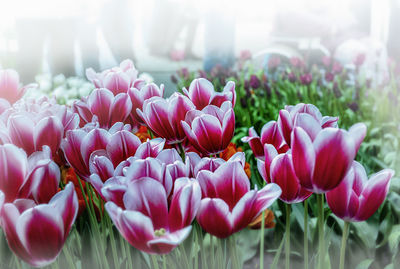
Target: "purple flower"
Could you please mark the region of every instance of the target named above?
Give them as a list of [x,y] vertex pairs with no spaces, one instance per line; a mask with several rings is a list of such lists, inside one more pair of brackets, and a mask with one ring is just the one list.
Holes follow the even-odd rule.
[[232,234],[241,230],[253,221],[257,216],[274,202],[281,195],[281,190],[278,185],[272,183],[267,185],[259,191],[255,190],[250,190],[250,183],[242,165],[236,161],[224,163],[213,172],[205,170],[200,171],[197,175],[197,179],[201,187],[203,197],[197,214],[197,220],[201,227],[207,232],[220,238],[225,238]]
[[261,83],[259,78],[255,75],[251,75],[250,78],[249,82],[251,87],[251,88],[256,89],[258,89],[260,87]]
[[300,82],[304,85],[310,85],[312,81],[313,78],[312,75],[313,74],[307,73],[306,74],[300,75]]
[[371,176],[369,180],[363,166],[357,162],[355,160],[350,169],[340,184],[334,189],[326,193],[327,203],[334,214],[346,221],[363,221],[371,217],[383,202],[389,190],[390,180],[394,176],[394,171],[390,169],[385,169]]

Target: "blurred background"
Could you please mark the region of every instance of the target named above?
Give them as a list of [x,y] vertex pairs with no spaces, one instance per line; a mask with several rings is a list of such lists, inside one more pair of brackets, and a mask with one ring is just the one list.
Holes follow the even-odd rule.
[[[395,59],[399,57],[400,39],[397,27],[399,18],[400,0],[279,0],[248,0],[244,2],[236,0],[207,0],[201,1],[185,0],[37,0],[13,0],[3,4],[0,10],[0,67],[17,69],[24,83],[33,82],[36,74],[47,73],[54,75],[62,73],[66,76],[84,76],[85,68],[92,67],[97,71],[117,65],[122,59],[131,58],[140,72],[149,72],[157,83],[170,81],[170,75],[180,68],[187,67],[194,70],[203,68],[207,71],[217,64],[228,68],[243,51],[250,52],[256,64],[266,65],[270,54],[277,54],[290,57],[308,54],[333,56],[344,64],[353,60],[356,54],[363,53],[367,54],[367,61],[386,63],[389,58]],[[374,75],[378,75],[386,64],[374,68]]]

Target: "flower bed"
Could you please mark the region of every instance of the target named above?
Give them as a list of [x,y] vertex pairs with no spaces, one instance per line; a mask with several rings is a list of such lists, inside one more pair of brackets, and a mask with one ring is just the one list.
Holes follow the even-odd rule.
[[[298,58],[286,64],[277,58],[271,60],[268,72],[254,72],[248,63],[242,62],[238,72],[215,68],[211,74],[199,73],[203,78],[193,78],[194,74],[184,70],[180,70],[179,91],[165,99],[163,87],[140,78],[132,62],[126,59],[117,67],[98,73],[91,69],[86,72],[93,89],[84,81],[76,82],[74,92],[88,93],[79,100],[70,100],[67,94],[62,99],[22,97],[27,87],[20,88],[18,74],[12,70],[0,70],[0,163],[3,168],[0,178],[0,213],[2,232],[1,265],[14,268],[51,266],[65,268],[241,268],[245,266],[280,268],[312,268],[370,266],[395,268],[398,263],[399,220],[398,205],[399,197],[395,183],[389,193],[389,186],[398,160],[396,151],[398,135],[396,116],[386,106],[396,87],[383,87],[377,94],[357,72],[353,80],[349,72],[330,59],[324,59],[324,68],[308,67]],[[352,254],[345,257],[347,240]],[[354,250],[354,246],[364,249],[366,253]]]

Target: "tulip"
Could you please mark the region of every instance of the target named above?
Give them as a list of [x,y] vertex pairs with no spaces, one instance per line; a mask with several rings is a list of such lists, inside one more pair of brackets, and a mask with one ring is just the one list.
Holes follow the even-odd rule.
[[190,143],[200,152],[207,155],[214,154],[221,152],[228,146],[234,134],[235,122],[235,117],[231,102],[225,101],[220,108],[216,106],[212,105],[207,106],[200,111],[198,110],[194,110],[190,111],[186,114],[185,121],[182,121],[182,126],[187,137]]
[[317,193],[324,193],[333,189],[339,185],[350,168],[361,143],[366,135],[366,127],[362,122],[354,125],[347,131],[335,128],[326,128],[320,131],[314,138],[307,133],[302,127],[295,127],[292,134],[292,152],[294,169],[303,187],[308,190]]
[[358,222],[366,220],[373,215],[385,199],[389,189],[390,181],[394,174],[394,171],[390,169],[385,169],[373,175],[368,179],[365,169],[360,163],[354,161],[350,169],[340,184],[334,189],[326,193],[327,203],[334,214],[345,221],[354,222]]
[[158,136],[166,139],[168,143],[173,144],[182,142],[185,138],[185,133],[181,125],[181,121],[184,120],[187,112],[195,108],[192,102],[186,96],[176,93],[166,100],[160,97],[153,97],[147,100],[143,104],[143,110],[137,109],[138,114],[149,128]]
[[255,157],[258,158],[264,158],[264,144],[271,144],[277,149],[279,153],[283,153],[287,151],[289,147],[285,141],[279,128],[278,123],[274,121],[270,121],[264,125],[261,131],[261,139],[258,135],[253,126],[249,130],[249,136],[242,138],[241,141],[245,143],[249,143]]
[[309,85],[311,84],[313,79],[312,74],[308,73],[305,74],[301,75],[300,76],[300,82],[304,85]]
[[195,217],[200,203],[201,195],[200,187],[196,181],[188,178],[179,178],[175,183],[174,191],[170,201],[164,187],[161,183],[153,179],[145,177],[132,182],[128,185],[128,189],[123,198],[124,209],[112,202],[107,202],[105,207],[113,222],[124,238],[134,247],[142,251],[153,254],[164,254],[168,253],[180,244],[189,234],[191,230],[191,223]]
[[242,165],[238,162],[227,162],[223,164],[213,172],[204,170],[199,172],[196,177],[200,185],[203,197],[201,201],[197,216],[197,220],[201,227],[207,232],[220,238],[225,238],[234,233],[241,230],[246,227],[251,223],[268,207],[280,196],[281,190],[278,185],[272,183],[267,185],[259,191],[255,190],[250,190],[250,183]]
[[141,117],[137,114],[136,110],[138,109],[142,110],[144,101],[151,98],[155,96],[162,97],[164,93],[164,84],[159,87],[155,84],[151,83],[138,89],[136,88],[131,88],[128,90],[128,94],[131,100],[132,104],[132,108],[131,115],[136,122],[140,123],[144,123]]
[[32,88],[37,86],[33,84],[28,85],[24,87],[20,88],[20,82],[18,73],[14,70],[10,69],[6,69],[4,70],[0,70],[0,99],[2,98],[6,100],[11,104],[12,104],[19,100],[25,93],[28,88]]
[[74,111],[79,114],[82,121],[81,125],[92,121],[95,115],[101,128],[108,128],[118,122],[123,122],[127,120],[131,112],[132,108],[132,103],[127,93],[120,93],[114,96],[112,92],[104,88],[103,88],[93,90],[91,94],[87,98],[86,102],[78,101],[73,104]]
[[251,75],[250,78],[249,82],[251,87],[251,88],[256,89],[258,89],[260,87],[261,83],[259,79],[256,75]]
[[11,203],[4,204],[2,212],[2,224],[9,246],[16,255],[32,266],[37,267],[45,266],[53,262],[57,257],[61,251],[64,243],[75,220],[78,210],[78,199],[72,183],[69,183],[64,190],[58,193],[50,200],[48,204],[36,204],[33,200],[27,199],[18,199]]
[[235,84],[233,81],[229,81],[225,86],[222,92],[216,92],[212,83],[206,79],[202,78],[199,78],[192,81],[188,90],[185,88],[182,89],[183,93],[191,100],[198,110],[202,110],[204,108],[209,105],[214,105],[219,107],[226,101],[230,101],[234,107],[236,100]]
[[292,155],[290,151],[285,153],[279,154],[276,150],[272,145],[267,144],[265,147],[265,161],[258,159],[258,168],[260,173],[264,180],[268,183],[276,183],[281,188],[282,192],[281,196],[279,198],[286,203],[290,204],[295,203],[302,202],[308,198],[312,193],[303,188],[300,184],[300,182],[295,172],[293,165]]
[[5,202],[11,202],[18,198],[27,198],[35,200],[38,203],[47,203],[57,191],[60,179],[60,173],[59,168],[51,159],[51,155],[50,148],[45,146],[42,151],[34,153],[27,158],[26,153],[21,149],[11,144],[7,144],[5,145],[0,145],[0,164],[2,168],[0,175],[0,190],[2,190],[5,197]]
[[131,87],[140,88],[143,86],[144,82],[143,80],[138,79],[138,72],[135,68],[134,63],[130,60],[125,60],[121,62],[119,67],[115,67],[104,71],[100,73],[96,73],[92,68],[86,69],[86,75],[89,81],[90,81],[94,84],[96,88],[105,88],[111,91],[115,95],[122,93],[126,93]]
[[44,145],[49,146],[53,155],[58,151],[64,133],[64,129],[62,124],[58,118],[54,116],[49,116],[41,118],[34,115],[20,112],[22,113],[13,113],[8,119],[7,126],[9,136],[13,144],[24,149],[28,154],[32,154],[35,151],[41,150]]
[[291,134],[293,129],[297,126],[301,127],[310,135],[314,138],[319,131],[323,128],[330,127],[337,127],[338,117],[329,117],[327,116],[323,117],[318,108],[311,104],[300,103],[295,106],[285,106],[285,109],[280,110],[278,120],[277,122],[280,130],[286,142],[290,147],[291,143]]
[[394,174],[394,171],[390,169],[385,169],[373,175],[368,179],[365,169],[360,163],[354,161],[350,169],[341,183],[334,189],[325,194],[328,205],[334,214],[345,221],[343,229],[340,256],[339,268],[343,269],[345,262],[346,243],[349,232],[349,222],[358,222],[366,220],[372,216],[378,209],[385,199],[389,189],[390,181]]
[[77,175],[82,179],[87,181],[90,175],[89,164],[90,157],[93,152],[97,150],[105,150],[110,140],[111,134],[105,130],[100,128],[96,128],[88,132],[87,132],[82,129],[78,129],[69,131],[67,133],[66,139],[62,141],[61,148],[64,154],[65,158],[71,167],[73,167]]

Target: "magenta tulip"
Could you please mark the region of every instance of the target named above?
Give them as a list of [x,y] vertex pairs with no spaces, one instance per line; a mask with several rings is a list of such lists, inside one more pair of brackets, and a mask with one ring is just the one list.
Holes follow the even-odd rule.
[[329,117],[327,116],[323,117],[318,108],[311,104],[300,103],[295,106],[285,106],[285,109],[280,110],[278,120],[278,125],[284,138],[286,142],[290,147],[291,143],[291,133],[293,129],[297,126],[301,127],[310,135],[314,138],[319,131],[324,128],[331,127],[337,127],[338,117]]
[[64,190],[58,193],[52,198],[48,204],[41,204],[37,205],[33,200],[25,199],[18,199],[11,203],[7,203],[3,206],[2,215],[2,224],[9,246],[16,255],[32,266],[37,267],[41,267],[52,263],[57,257],[61,251],[64,243],[75,220],[78,210],[78,199],[72,183],[69,183]]
[[164,84],[159,87],[155,84],[154,83],[150,83],[140,88],[131,88],[128,90],[128,94],[130,98],[132,103],[132,107],[131,116],[136,122],[140,123],[144,123],[142,119],[137,113],[137,109],[142,110],[144,101],[154,96],[163,97],[164,91]]
[[307,199],[312,193],[303,188],[300,184],[300,182],[294,170],[293,164],[292,155],[289,151],[285,153],[279,154],[278,153],[273,145],[267,144],[265,147],[265,160],[258,159],[258,169],[260,173],[264,180],[268,183],[276,183],[282,189],[282,193],[279,199],[289,204],[301,202]]
[[35,200],[38,203],[47,203],[56,192],[57,192],[60,179],[60,172],[59,168],[51,159],[50,147],[44,147],[43,151],[37,152],[34,153],[27,158],[26,153],[22,150],[11,144],[7,144],[5,145],[0,145],[0,165],[2,169],[0,173],[0,188],[5,196],[5,202],[11,202],[18,198],[27,198]]
[[261,139],[258,135],[252,126],[249,130],[249,136],[244,137],[240,140],[245,143],[249,143],[255,157],[263,159],[264,157],[264,144],[271,144],[277,149],[279,153],[283,153],[287,151],[289,147],[285,141],[279,128],[278,123],[274,121],[270,121],[264,125],[261,131]]
[[13,144],[24,149],[28,154],[32,154],[35,151],[41,150],[44,145],[49,146],[54,156],[58,150],[64,134],[64,128],[60,120],[55,116],[40,117],[40,115],[29,114],[24,112],[13,113],[8,119],[7,126],[9,136]]
[[394,171],[390,169],[385,169],[373,175],[368,179],[365,169],[360,163],[354,161],[350,169],[341,183],[334,189],[326,193],[326,198],[330,208],[334,214],[345,221],[353,222],[357,222],[366,220],[372,216],[384,201],[389,190],[390,180],[394,176]]
[[322,130],[316,135],[314,139],[305,130],[300,127],[295,127],[292,134],[292,152],[294,169],[303,187],[308,190],[317,193],[324,193],[333,189],[339,185],[350,168],[361,143],[366,135],[366,125],[359,123],[350,128],[349,131],[335,128],[326,128]]
[[24,87],[20,88],[20,82],[18,73],[14,70],[10,69],[6,69],[4,70],[0,70],[0,99],[2,98],[6,100],[11,104],[12,104],[19,100],[25,93],[27,89],[33,87],[37,87],[33,84],[31,84]]
[[124,238],[133,246],[139,250],[154,254],[164,254],[168,253],[180,244],[189,234],[191,230],[191,223],[195,217],[200,203],[201,195],[200,187],[196,181],[188,178],[179,178],[175,183],[174,191],[170,201],[164,187],[161,183],[148,177],[145,177],[134,181],[129,184],[126,192],[123,197],[124,209],[111,202],[107,202],[105,207],[113,222]]
[[86,69],[86,75],[89,81],[90,81],[94,84],[96,88],[105,88],[111,91],[115,95],[122,93],[127,93],[128,89],[132,87],[140,88],[144,84],[143,80],[138,79],[138,72],[135,68],[134,63],[130,60],[125,60],[120,63],[119,67],[115,67],[104,71],[100,73],[96,73],[92,68]]
[[224,238],[246,227],[279,197],[281,193],[279,186],[273,183],[267,185],[259,191],[255,190],[250,190],[250,182],[240,162],[235,161],[231,162],[227,162],[223,164],[213,172],[205,170],[200,171],[197,176],[202,192],[203,196],[197,216],[197,220],[201,227],[207,232],[220,238]]
[[73,104],[74,111],[80,115],[80,118],[83,122],[80,124],[91,122],[95,116],[101,128],[109,128],[113,125],[118,122],[123,122],[127,120],[131,112],[132,106],[131,101],[127,93],[120,93],[114,96],[112,92],[104,88],[103,88],[93,90],[86,100],[86,102],[78,101]]
[[198,110],[202,110],[204,108],[209,105],[214,105],[219,107],[226,101],[232,102],[232,108],[235,104],[236,100],[235,84],[233,81],[229,81],[224,88],[222,92],[216,92],[211,82],[203,78],[199,78],[192,81],[188,90],[184,87],[183,90],[184,94],[191,100]]
[[207,106],[200,111],[198,110],[192,110],[187,113],[184,121],[182,121],[182,126],[189,141],[198,151],[206,155],[215,154],[223,151],[229,144],[234,134],[235,124],[235,117],[231,102],[225,101],[220,108],[216,106],[212,105]]
[[144,102],[142,110],[137,109],[138,114],[149,128],[158,136],[166,139],[168,143],[172,144],[182,142],[185,138],[185,133],[181,125],[181,121],[183,121],[187,112],[194,109],[194,105],[188,98],[181,94],[176,93],[166,100],[160,97],[152,97]]

